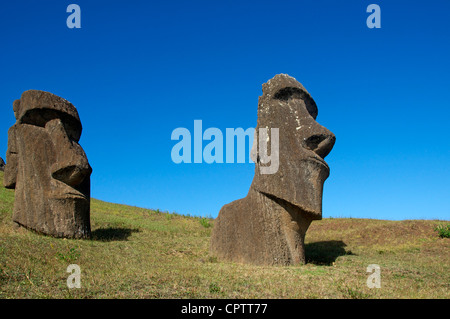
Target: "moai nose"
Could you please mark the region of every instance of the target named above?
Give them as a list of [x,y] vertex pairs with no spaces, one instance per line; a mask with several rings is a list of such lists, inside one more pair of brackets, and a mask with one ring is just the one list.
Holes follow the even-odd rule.
[[303,147],[312,151],[322,158],[325,158],[329,154],[333,147],[336,139],[334,134],[329,131],[325,129],[326,131],[314,134],[307,138],[303,142]]
[[[73,187],[75,187],[79,185],[83,182],[86,177],[90,176],[92,169],[88,164],[87,166],[76,164],[74,165],[63,165],[64,167],[54,170],[52,174],[52,177],[65,183]],[[57,168],[57,166],[53,166],[52,168]]]
[[55,119],[47,123],[46,128],[51,136],[56,149],[56,161],[51,168],[52,177],[74,187],[81,184],[86,177],[90,176],[92,169],[89,164],[85,153],[81,147],[77,142],[70,139],[60,119]]

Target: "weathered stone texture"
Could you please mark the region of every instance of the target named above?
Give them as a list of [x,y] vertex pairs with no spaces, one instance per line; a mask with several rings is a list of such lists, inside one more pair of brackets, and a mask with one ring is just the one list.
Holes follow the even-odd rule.
[[275,174],[262,174],[260,168],[267,165],[259,162],[260,155],[256,153],[255,175],[247,196],[222,207],[216,220],[212,235],[210,249],[212,254],[226,260],[245,263],[271,265],[277,264],[284,265],[305,263],[304,239],[306,231],[313,220],[321,219],[323,184],[329,175],[329,168],[323,159],[333,148],[335,141],[335,135],[315,121],[318,113],[316,104],[304,87],[296,79],[281,73],[263,85],[263,94],[259,98],[256,133],[261,128],[279,128],[279,168]]
[[23,93],[20,99],[13,102],[13,107],[16,123],[8,130],[8,148],[6,158],[7,163],[4,178],[4,187],[15,189],[15,199],[13,217],[13,221],[20,225],[38,232],[56,237],[79,238],[90,238],[90,177],[92,170],[88,162],[86,155],[78,142],[81,135],[82,127],[77,110],[71,103],[51,93],[34,90],[30,90]]

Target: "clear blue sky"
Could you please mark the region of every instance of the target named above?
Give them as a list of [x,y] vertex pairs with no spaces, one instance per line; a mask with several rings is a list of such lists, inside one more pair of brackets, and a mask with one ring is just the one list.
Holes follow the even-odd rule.
[[[288,1],[96,1],[88,0],[29,1],[19,0],[5,2],[0,7],[0,106],[0,156],[5,158],[7,146],[7,130],[14,122],[12,103],[24,90],[35,89],[49,91],[71,101],[78,109],[84,129],[80,143],[85,150],[94,171],[91,177],[92,197],[107,201],[194,215],[216,216],[223,205],[246,195],[254,174],[254,164],[173,164],[170,151],[175,143],[170,137],[174,128],[185,127],[193,131],[194,120],[202,119],[204,128],[255,128],[258,97],[262,93],[261,85],[278,73],[286,73],[298,79],[312,95],[319,108],[318,122],[334,132],[338,140],[327,159],[332,172],[324,187],[323,216],[389,219],[450,219],[450,137],[450,0],[407,1],[402,0]],[[66,8],[71,2],[81,6],[81,29],[68,29]],[[381,29],[368,29],[366,8],[371,2],[381,6]]]

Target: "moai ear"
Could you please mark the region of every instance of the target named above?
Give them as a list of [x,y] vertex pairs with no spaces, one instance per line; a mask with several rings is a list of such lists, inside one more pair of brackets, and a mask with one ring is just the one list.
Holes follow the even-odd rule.
[[7,164],[5,167],[4,180],[4,184],[5,188],[15,189],[18,170],[18,156],[16,142],[16,132],[17,126],[13,125],[8,132],[8,147],[6,155],[6,160]]
[[[15,189],[18,170],[18,159],[16,141],[16,125],[13,125],[8,131],[8,147],[6,155],[6,161],[8,165],[5,166],[4,181],[4,188]],[[20,99],[18,99],[13,102],[13,109],[15,118],[17,119],[20,112]]]
[[13,107],[14,115],[17,121],[18,118],[19,113],[20,115],[20,99],[18,99],[13,102]]
[[258,134],[256,129],[255,128],[253,142],[252,147],[250,151],[250,157],[252,161],[256,164],[258,162],[259,162],[258,146],[257,137],[258,139]]

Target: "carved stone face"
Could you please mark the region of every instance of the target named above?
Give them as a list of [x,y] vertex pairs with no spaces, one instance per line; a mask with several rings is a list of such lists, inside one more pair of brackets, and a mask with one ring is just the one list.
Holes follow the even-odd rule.
[[306,213],[313,219],[321,219],[322,213],[322,201],[323,183],[329,175],[329,168],[324,159],[334,146],[335,140],[335,135],[315,121],[318,111],[315,102],[303,86],[297,80],[287,75],[281,74],[276,76],[263,85],[263,95],[259,98],[257,132],[262,128],[279,128],[279,167],[277,172],[273,174],[260,174],[260,167],[265,165],[256,161],[255,175],[252,185],[255,190],[270,196],[287,202],[299,208]]
[[7,162],[5,173],[5,187],[15,188],[15,200],[13,220],[21,225],[39,232],[58,237],[84,238],[90,236],[90,175],[92,171],[84,151],[78,143],[81,133],[81,123],[75,107],[69,102],[57,96],[47,92],[31,90],[23,93],[21,99],[15,101],[13,105],[17,122],[10,128],[8,141]]

